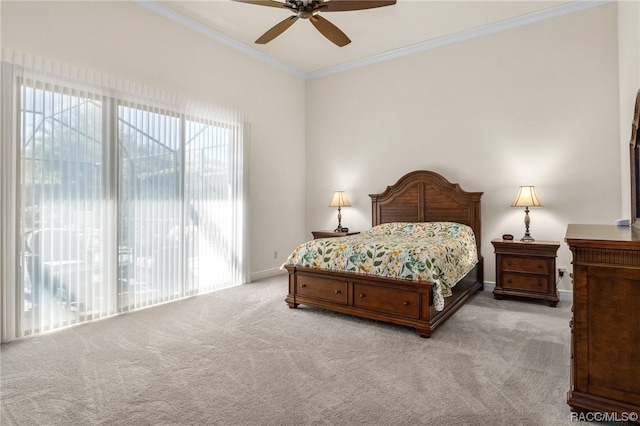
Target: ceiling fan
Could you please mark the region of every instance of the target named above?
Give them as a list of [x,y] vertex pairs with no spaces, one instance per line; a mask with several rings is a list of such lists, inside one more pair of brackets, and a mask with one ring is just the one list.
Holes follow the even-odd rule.
[[281,34],[292,25],[300,18],[305,19],[309,19],[316,29],[329,40],[338,46],[342,47],[352,42],[339,28],[326,19],[319,15],[319,12],[333,12],[359,10],[375,8],[386,6],[394,5],[397,0],[287,0],[284,3],[276,0],[233,0],[239,2],[264,6],[289,9],[295,14],[280,22],[267,31],[254,42],[258,44],[265,44],[272,40]]

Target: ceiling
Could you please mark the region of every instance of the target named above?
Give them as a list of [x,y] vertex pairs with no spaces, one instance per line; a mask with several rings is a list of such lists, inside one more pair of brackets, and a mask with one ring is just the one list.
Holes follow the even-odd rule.
[[609,1],[565,1],[523,0],[497,1],[475,0],[464,1],[398,0],[396,5],[366,10],[342,12],[326,12],[321,15],[344,31],[353,42],[344,47],[338,47],[325,38],[306,20],[300,19],[291,27],[268,44],[260,45],[253,43],[257,38],[274,25],[291,15],[289,10],[241,3],[228,0],[158,0],[150,1],[134,0],[139,4],[193,29],[282,68],[303,78],[310,78],[348,68],[459,41],[600,5]]

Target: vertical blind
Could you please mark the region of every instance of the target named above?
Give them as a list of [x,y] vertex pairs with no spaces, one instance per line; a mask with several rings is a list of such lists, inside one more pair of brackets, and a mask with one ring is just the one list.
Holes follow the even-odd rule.
[[[216,113],[210,107],[185,113],[184,104],[165,105],[166,96],[156,102],[149,95],[140,100],[124,89],[128,83],[103,91],[99,85],[53,78],[50,73],[24,72],[24,67],[2,62],[2,180],[3,202],[0,229],[10,242],[2,245],[2,341],[243,283],[246,279],[246,174],[244,161],[246,124],[238,115]],[[15,256],[5,256],[15,246]],[[13,200],[17,209],[6,207]]]
[[106,283],[102,276],[103,230],[101,225],[103,201],[105,197],[102,168],[102,98],[84,92],[23,78],[19,86],[19,107],[20,178],[18,188],[20,196],[19,225],[21,262],[20,276],[21,305],[23,314],[20,326],[22,334],[35,333],[89,319],[108,309],[105,305],[107,301]]

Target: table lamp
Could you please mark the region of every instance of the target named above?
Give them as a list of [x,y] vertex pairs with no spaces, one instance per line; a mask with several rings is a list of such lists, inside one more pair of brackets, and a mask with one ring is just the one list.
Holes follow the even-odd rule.
[[335,191],[333,198],[330,203],[329,207],[338,207],[338,225],[334,232],[343,232],[343,229],[341,225],[341,207],[349,207],[351,206],[348,200],[344,191]]
[[525,207],[525,217],[524,221],[525,225],[525,234],[520,240],[524,242],[531,242],[536,241],[531,236],[529,230],[530,223],[529,212],[529,207],[543,207],[543,206],[538,197],[534,186],[520,186],[519,191],[511,207]]

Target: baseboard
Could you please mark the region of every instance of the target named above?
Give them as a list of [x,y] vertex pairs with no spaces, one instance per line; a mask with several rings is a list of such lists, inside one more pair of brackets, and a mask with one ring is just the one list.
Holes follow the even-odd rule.
[[493,292],[493,291],[495,288],[495,282],[489,282],[485,281],[484,284],[484,290],[482,291],[489,292]]
[[253,273],[250,274],[250,280],[251,282],[276,276],[281,274],[285,274],[287,270],[283,270],[278,267],[279,268],[274,268]]
[[565,290],[562,289],[558,290],[559,298],[562,301],[573,302],[573,292],[569,290]]

